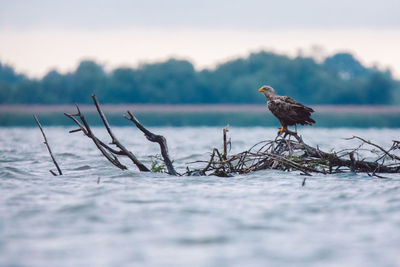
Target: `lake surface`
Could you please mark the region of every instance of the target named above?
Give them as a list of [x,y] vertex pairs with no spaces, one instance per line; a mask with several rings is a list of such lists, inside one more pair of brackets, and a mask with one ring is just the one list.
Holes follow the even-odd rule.
[[[115,126],[131,126],[131,122],[127,121],[122,115],[128,110],[132,111],[144,125],[156,127],[202,127],[206,126],[223,127],[228,123],[236,127],[275,127],[279,125],[279,121],[269,112],[265,104],[261,105],[231,105],[227,104],[175,105],[155,105],[147,104],[125,105],[105,105],[101,108],[107,116],[110,123]],[[400,106],[382,106],[372,105],[368,106],[342,105],[323,106],[313,105],[312,108],[316,111],[311,116],[317,121],[313,127],[332,128],[342,127],[347,128],[400,128]],[[54,126],[73,126],[74,122],[65,116],[63,112],[76,113],[76,107],[72,105],[0,105],[0,125],[10,127],[22,126],[27,127],[36,127],[35,122],[32,118],[32,114],[38,114],[44,123]],[[94,105],[79,105],[82,112],[91,125],[102,126],[101,121]]]
[[[48,140],[65,175],[54,177],[48,171],[54,169],[38,128],[0,128],[0,266],[286,266],[400,266],[400,175],[385,175],[388,179],[373,178],[363,174],[315,175],[307,178],[305,186],[301,186],[304,177],[297,172],[292,173],[270,170],[228,178],[208,177],[174,177],[161,173],[140,173],[128,160],[123,160],[130,170],[121,171],[105,160],[92,142],[80,133],[67,134],[74,127],[47,127],[43,122]],[[167,138],[171,155],[178,170],[183,173],[188,162],[207,159],[213,147],[222,148],[222,129],[213,127],[181,128],[151,128]],[[308,127],[301,129],[302,138],[311,145],[317,145],[324,150],[358,146],[358,142],[342,139],[356,134],[386,147],[400,138],[400,129],[328,129]],[[157,144],[147,142],[143,135],[133,127],[113,127],[114,134],[149,167],[153,159],[148,156],[160,153]],[[274,138],[277,129],[260,127],[248,128],[231,127],[229,132],[232,139],[232,153],[243,151],[259,141]],[[109,140],[103,128],[93,130],[103,140]]]

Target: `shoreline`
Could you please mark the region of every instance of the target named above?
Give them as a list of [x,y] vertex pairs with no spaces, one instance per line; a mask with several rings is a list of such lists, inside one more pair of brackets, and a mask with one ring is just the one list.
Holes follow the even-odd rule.
[[[253,113],[266,112],[267,108],[265,104],[261,105],[257,104],[242,104],[193,104],[185,105],[179,104],[175,105],[165,104],[102,104],[101,106],[103,111],[109,113],[124,113],[128,110],[138,113],[179,113],[183,112],[188,113],[216,113],[220,112],[227,113]],[[316,113],[327,114],[331,113],[356,114],[395,114],[400,113],[400,106],[372,105],[309,105],[314,109]],[[70,112],[74,113],[76,110],[75,105],[24,105],[20,104],[14,105],[4,105],[0,105],[0,113],[5,114],[13,113],[24,114],[45,114]],[[82,112],[96,112],[95,106],[90,104],[82,104],[78,106]]]

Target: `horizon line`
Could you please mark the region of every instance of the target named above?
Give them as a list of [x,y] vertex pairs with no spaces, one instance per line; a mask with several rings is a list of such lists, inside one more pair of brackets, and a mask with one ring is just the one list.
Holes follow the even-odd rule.
[[[103,111],[112,114],[121,113],[121,115],[130,110],[139,113],[179,113],[183,112],[192,113],[212,113],[216,112],[227,113],[251,113],[268,112],[266,104],[178,104],[144,104],[136,103],[134,104],[102,104],[101,106]],[[342,105],[322,105],[318,105],[308,105],[315,110],[315,113],[328,114],[326,113],[351,114],[395,114],[400,113],[400,105]],[[47,114],[61,112],[75,112],[76,108],[74,104],[45,105],[41,104],[0,104],[0,114],[7,114],[11,113],[22,114]],[[89,104],[79,104],[79,107],[82,112],[93,113],[97,113],[96,106]]]

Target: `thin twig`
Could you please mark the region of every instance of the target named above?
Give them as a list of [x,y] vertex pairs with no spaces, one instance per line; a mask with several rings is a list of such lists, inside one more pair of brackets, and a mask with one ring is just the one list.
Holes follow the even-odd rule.
[[352,136],[354,137],[348,138],[345,140],[358,139],[362,141],[367,144],[368,144],[377,148],[393,159],[400,160],[400,157],[397,156],[388,152],[388,151],[384,149],[380,146],[369,141],[357,136]]
[[[53,162],[56,167],[59,174],[60,175],[62,175],[62,172],[59,166],[54,157],[49,144],[47,140],[46,136],[42,127],[36,115],[33,115],[34,118],[36,122],[39,127],[44,139],[44,143],[46,146]],[[57,176],[57,174],[51,170],[49,171],[55,176]]]
[[210,167],[213,162],[214,157],[216,152],[216,148],[214,148],[212,154],[208,163],[206,166],[206,167],[203,168],[202,173],[204,173],[205,175],[206,172]]
[[226,159],[227,155],[227,137],[226,135],[229,130],[228,131],[229,125],[228,125],[224,128],[223,129],[223,158]]

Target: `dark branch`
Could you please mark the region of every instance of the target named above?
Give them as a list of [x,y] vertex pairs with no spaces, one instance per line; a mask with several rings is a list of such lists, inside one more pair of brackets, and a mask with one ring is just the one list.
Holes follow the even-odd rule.
[[204,174],[207,172],[213,162],[215,154],[216,152],[217,154],[217,150],[218,149],[214,148],[209,161],[205,168],[202,169],[204,170],[200,171]]
[[156,142],[160,145],[161,154],[163,158],[169,174],[174,175],[178,175],[178,174],[175,170],[169,156],[167,142],[164,136],[154,134],[145,128],[130,111],[127,111],[128,115],[129,116],[123,115],[126,119],[131,121],[135,124],[138,129],[142,131],[147,139],[152,142]]
[[[147,172],[151,171],[148,168],[136,158],[134,154],[123,146],[115,136],[112,131],[106,118],[102,110],[101,109],[97,99],[95,95],[93,93],[92,98],[93,100],[97,110],[112,140],[112,144],[114,144],[119,148],[121,149],[121,152],[117,152],[112,150],[107,146],[107,149],[115,154],[124,155],[131,159],[134,164],[138,167],[140,171]],[[104,142],[102,145],[105,146]]]
[[[49,144],[48,143],[46,136],[40,123],[36,115],[33,115],[34,118],[36,122],[39,127],[44,139],[44,143],[46,146],[53,162],[56,167],[59,174],[60,175],[62,175],[62,172],[59,166],[54,157]],[[58,175],[54,172],[50,170],[51,173],[55,176],[57,176]]]
[[228,131],[229,125],[228,125],[224,128],[223,129],[223,157],[226,161],[227,153],[227,133],[229,130]]
[[400,157],[399,157],[395,155],[390,153],[386,150],[380,146],[369,141],[357,136],[352,136],[354,137],[348,138],[345,140],[358,139],[365,143],[375,147],[382,151],[386,155],[393,159],[400,160]]
[[[378,160],[374,161],[367,161],[359,157],[358,151],[361,150],[362,145],[352,149],[343,150],[339,153],[328,153],[321,150],[317,147],[308,146],[296,132],[289,132],[282,136],[278,136],[275,140],[259,142],[248,150],[242,152],[235,155],[223,156],[215,148],[205,168],[199,170],[204,176],[207,171],[213,170],[211,174],[225,177],[235,173],[243,174],[264,169],[277,169],[287,171],[296,170],[301,171],[301,174],[308,175],[312,173],[339,173],[347,171],[358,172],[363,172],[369,175],[381,178],[377,173],[400,173],[400,163],[397,159],[397,156],[389,152],[398,148],[398,144],[396,140],[388,151],[373,143],[369,144],[379,148],[382,153],[378,154]],[[385,156],[390,158],[394,161],[385,164]],[[295,140],[290,140],[292,136]],[[217,160],[215,155],[218,155]],[[364,139],[358,138],[363,141]]]
[[[125,165],[121,164],[118,159],[114,155],[107,152],[103,147],[104,143],[99,140],[92,132],[90,127],[85,118],[81,113],[78,105],[76,105],[77,111],[79,111],[75,114],[72,114],[64,113],[65,115],[76,123],[81,131],[89,138],[93,141],[96,146],[106,158],[108,160],[115,166],[123,170],[127,169]],[[78,118],[82,121],[80,123],[75,117],[80,117]],[[77,132],[77,130],[73,130],[72,132]]]

